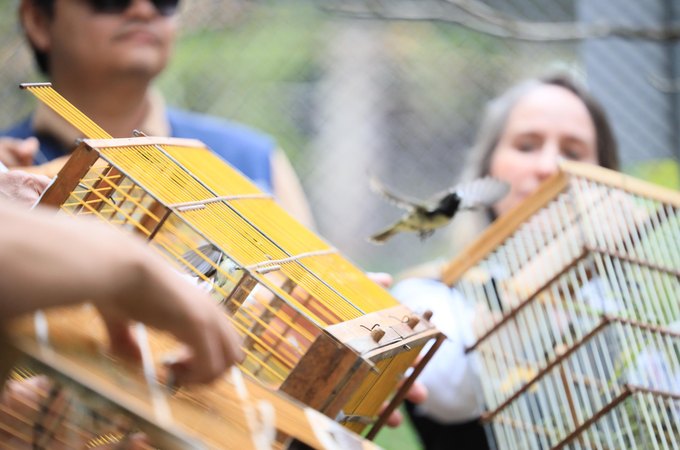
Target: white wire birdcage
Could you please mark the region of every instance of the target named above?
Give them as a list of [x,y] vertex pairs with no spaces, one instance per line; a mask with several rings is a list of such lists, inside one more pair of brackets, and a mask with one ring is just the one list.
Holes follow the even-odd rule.
[[444,279],[477,304],[476,342],[469,350],[477,353],[487,411],[484,416],[496,446],[503,449],[548,448],[680,448],[678,424],[680,385],[680,196],[675,192],[657,188],[601,168],[565,163],[560,174],[544,185],[532,198],[495,224],[473,246],[447,268]]

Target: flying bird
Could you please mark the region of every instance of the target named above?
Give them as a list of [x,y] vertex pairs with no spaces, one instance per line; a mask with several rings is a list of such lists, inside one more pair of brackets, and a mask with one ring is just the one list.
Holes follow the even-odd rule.
[[446,191],[435,196],[432,200],[424,202],[399,196],[389,191],[375,178],[371,176],[370,183],[371,189],[382,196],[395,205],[407,211],[403,217],[394,224],[370,237],[369,240],[375,243],[383,243],[391,237],[400,232],[416,232],[422,240],[433,234],[435,230],[447,224],[458,211],[491,206],[505,196],[510,189],[507,183],[491,177],[485,177],[462,183]]

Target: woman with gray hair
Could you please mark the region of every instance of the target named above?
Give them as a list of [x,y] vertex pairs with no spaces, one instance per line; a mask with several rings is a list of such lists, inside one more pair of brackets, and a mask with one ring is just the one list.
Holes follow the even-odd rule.
[[[538,184],[556,171],[558,157],[588,162],[589,152],[575,152],[574,147],[584,140],[583,134],[591,125],[570,119],[568,110],[564,110],[559,95],[552,99],[541,94],[544,90],[556,92],[565,91],[581,103],[593,128],[594,160],[589,161],[610,169],[619,170],[619,162],[617,144],[607,116],[599,102],[578,83],[568,76],[560,74],[527,80],[515,85],[488,103],[477,134],[476,140],[469,153],[469,157],[462,179],[466,181],[490,175],[497,176],[511,184],[511,191],[504,201],[494,207],[457,218],[450,228],[453,254],[457,253],[497,217],[536,189]],[[552,101],[562,128],[569,127],[573,129],[562,129],[562,139],[554,143],[557,151],[541,151],[537,146],[549,138],[543,125],[534,120],[533,126],[521,112],[516,112],[515,107],[530,95],[536,99],[536,117],[546,114],[541,107],[541,103]],[[529,127],[516,136],[508,128],[511,114],[520,127]],[[499,167],[497,162],[509,161],[519,167]],[[522,141],[513,146],[510,140],[514,137]],[[512,168],[516,170],[514,174],[508,171]],[[520,184],[521,177],[525,179],[524,184]],[[550,120],[544,115],[544,121]]]
[[[561,158],[590,163],[613,169],[618,169],[617,146],[606,115],[596,100],[570,78],[560,75],[529,80],[514,86],[489,104],[479,130],[464,179],[469,180],[489,175],[507,182],[511,186],[508,195],[492,207],[478,213],[467,213],[468,217],[458,217],[452,228],[452,248],[457,251],[474,240],[475,236],[497,217],[510,211],[537,189],[542,182],[558,170],[558,162]],[[439,265],[430,265],[429,271],[419,271],[420,278],[408,278],[393,287],[393,294],[415,311],[433,310],[433,321],[448,338],[418,378],[428,388],[428,399],[420,405],[408,405],[408,411],[426,450],[457,448],[474,450],[489,448],[489,443],[479,420],[483,405],[474,355],[466,355],[463,349],[473,343],[473,328],[477,312],[460,294],[439,281]]]

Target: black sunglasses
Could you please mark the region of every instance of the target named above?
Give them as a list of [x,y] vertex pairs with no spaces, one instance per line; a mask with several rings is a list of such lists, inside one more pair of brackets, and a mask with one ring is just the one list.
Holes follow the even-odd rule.
[[[134,0],[87,0],[90,7],[95,13],[112,14],[118,14],[124,12],[131,5]],[[177,11],[179,0],[149,0],[162,16],[171,16]]]

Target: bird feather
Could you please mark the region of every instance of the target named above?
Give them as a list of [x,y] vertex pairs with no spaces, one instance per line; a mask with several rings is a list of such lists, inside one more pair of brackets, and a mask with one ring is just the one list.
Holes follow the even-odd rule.
[[389,202],[402,209],[409,211],[413,211],[413,209],[418,207],[423,208],[427,207],[424,203],[419,200],[406,197],[393,193],[387,188],[376,178],[374,176],[370,176],[369,181],[369,185],[372,191],[380,195]]
[[462,209],[471,209],[493,205],[505,196],[509,190],[509,185],[505,182],[488,176],[483,178],[477,179],[457,185],[454,189],[462,201],[460,207]]

